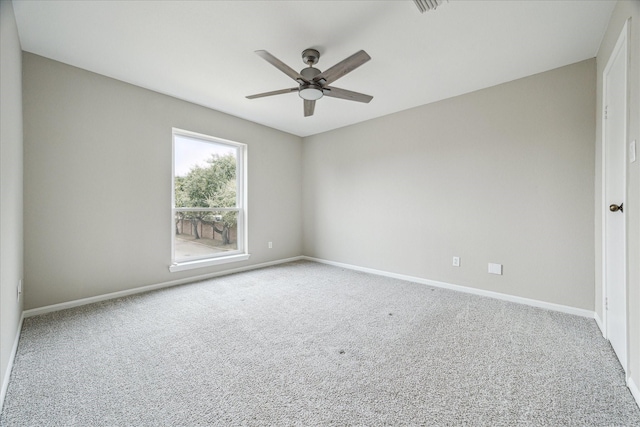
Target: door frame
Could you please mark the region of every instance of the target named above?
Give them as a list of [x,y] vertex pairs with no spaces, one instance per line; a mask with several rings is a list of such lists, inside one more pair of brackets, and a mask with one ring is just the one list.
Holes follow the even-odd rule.
[[[602,156],[601,172],[602,196],[601,202],[602,216],[602,294],[603,336],[609,340],[608,324],[607,295],[608,295],[607,280],[606,220],[609,213],[608,207],[606,181],[607,154],[606,120],[605,118],[608,94],[606,77],[619,53],[624,53],[625,76],[624,83],[625,92],[624,99],[625,107],[623,125],[624,130],[623,189],[624,198],[626,201],[627,189],[627,166],[628,156],[627,149],[628,127],[628,67],[629,63],[628,40],[629,19],[624,24],[622,29],[605,67],[602,76],[602,104],[601,108]],[[628,215],[624,215],[623,222],[623,257],[624,269],[623,273],[624,291],[624,300],[625,336],[624,340],[625,364],[621,363],[625,373],[625,377],[628,377],[629,350],[628,322],[629,318],[628,310],[627,255],[627,221]]]

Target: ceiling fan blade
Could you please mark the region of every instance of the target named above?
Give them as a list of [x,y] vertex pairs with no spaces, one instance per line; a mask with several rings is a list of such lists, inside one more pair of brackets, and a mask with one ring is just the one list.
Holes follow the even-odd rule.
[[[371,59],[371,57],[363,50],[361,50],[321,73],[312,79],[316,82],[320,82],[324,85],[329,84],[347,74]],[[324,79],[324,83],[320,81]]]
[[304,116],[306,117],[311,116],[315,113],[314,112],[316,101],[314,100],[304,100]]
[[373,96],[368,95],[343,89],[328,86],[323,88],[323,92],[324,96],[332,97],[365,103],[369,103],[373,98]]
[[252,99],[270,96],[289,93],[292,92],[296,92],[300,89],[296,87],[296,88],[283,89],[274,91],[257,94],[248,96],[245,97],[248,99]]
[[294,70],[283,62],[265,50],[258,50],[254,52],[261,57],[287,75],[300,83],[310,83],[301,74]]

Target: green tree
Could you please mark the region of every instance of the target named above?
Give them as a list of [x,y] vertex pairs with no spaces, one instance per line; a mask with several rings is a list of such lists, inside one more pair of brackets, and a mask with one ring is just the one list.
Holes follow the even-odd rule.
[[[236,180],[232,179],[227,181],[223,187],[212,197],[208,199],[209,207],[216,207],[235,206],[236,202]],[[222,236],[223,242],[225,245],[230,243],[230,231],[237,223],[237,211],[227,211],[222,215],[217,223],[221,224],[222,228],[221,230],[214,226],[215,230]]]
[[[210,208],[236,206],[236,159],[232,154],[221,156],[214,154],[207,161],[207,166],[203,167],[196,165],[192,167],[185,177],[175,177],[175,207]],[[211,212],[177,212],[176,217],[176,235],[179,231],[177,225],[180,220],[188,220],[192,223],[194,237],[199,240],[198,225],[203,222],[211,224],[216,232],[222,236],[224,245],[230,243],[230,231],[237,223],[236,212],[226,212],[222,215],[215,215]]]

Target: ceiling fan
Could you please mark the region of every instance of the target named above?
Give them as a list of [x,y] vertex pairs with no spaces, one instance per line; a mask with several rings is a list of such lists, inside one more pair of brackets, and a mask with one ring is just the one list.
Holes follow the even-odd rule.
[[252,99],[294,92],[298,92],[299,96],[304,100],[304,117],[313,115],[316,101],[324,96],[366,103],[370,102],[374,98],[369,95],[329,86],[333,82],[347,74],[371,59],[365,51],[361,50],[323,72],[313,67],[318,62],[320,55],[316,49],[305,49],[302,53],[303,62],[309,66],[298,73],[274,56],[265,50],[258,50],[254,52],[300,84],[298,87],[284,89],[247,96],[248,99]]

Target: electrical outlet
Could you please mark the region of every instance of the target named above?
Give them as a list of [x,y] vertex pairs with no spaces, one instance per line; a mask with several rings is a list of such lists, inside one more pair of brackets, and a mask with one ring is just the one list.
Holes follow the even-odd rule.
[[459,267],[460,265],[460,257],[454,256],[453,259],[452,265],[456,267]]
[[498,264],[490,263],[488,265],[488,273],[492,274],[501,275],[502,275],[502,264]]
[[272,242],[268,242],[268,248],[271,249],[272,249],[273,245],[272,246]]
[[22,279],[19,279],[17,289],[17,299],[20,299],[20,297],[22,293]]

